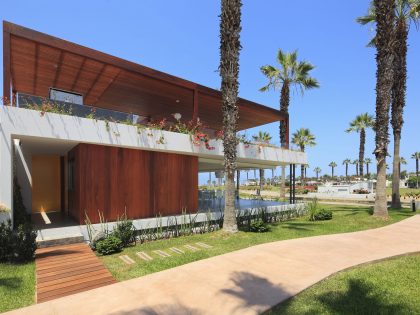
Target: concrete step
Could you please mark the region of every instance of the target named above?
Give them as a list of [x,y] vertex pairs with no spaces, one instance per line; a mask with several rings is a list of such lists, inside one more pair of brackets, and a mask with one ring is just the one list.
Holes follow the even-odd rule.
[[81,234],[66,235],[56,236],[46,236],[42,237],[42,236],[38,234],[36,241],[38,248],[52,247],[53,246],[64,245],[80,243],[84,243],[84,236]]

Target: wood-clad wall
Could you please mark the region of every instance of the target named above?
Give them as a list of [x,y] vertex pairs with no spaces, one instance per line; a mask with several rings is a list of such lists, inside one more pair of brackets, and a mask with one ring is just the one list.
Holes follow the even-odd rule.
[[153,217],[159,214],[163,216],[181,213],[182,209],[193,212],[197,211],[198,203],[198,158],[193,156],[130,149],[106,146],[86,144],[79,144],[69,152],[68,158],[70,165],[74,160],[74,187],[69,187],[69,214],[83,224],[86,212],[93,224],[99,222],[98,209],[108,221],[112,221],[123,215],[125,208],[130,219]]

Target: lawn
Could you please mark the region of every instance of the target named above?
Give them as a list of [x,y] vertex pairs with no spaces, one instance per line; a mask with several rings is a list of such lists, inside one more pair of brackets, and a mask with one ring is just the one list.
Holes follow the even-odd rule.
[[[400,194],[402,197],[403,198],[408,194],[416,193],[420,193],[420,189],[412,188],[400,188]],[[392,195],[392,189],[391,187],[387,187],[386,190],[386,194],[390,196]],[[406,198],[410,199],[412,199],[407,196]]]
[[318,283],[266,313],[266,315],[283,314],[396,314],[420,314],[420,255],[410,255],[391,259],[373,264],[356,267],[332,276]]
[[[369,207],[363,207],[332,205],[320,205],[333,211],[333,220],[327,221],[310,222],[307,217],[303,217],[289,221],[271,225],[271,231],[267,233],[260,233],[240,232],[234,235],[227,235],[220,231],[204,234],[149,242],[124,249],[123,253],[135,260],[137,264],[127,265],[117,257],[122,253],[99,257],[115,277],[120,281],[145,275],[174,267],[191,262],[237,250],[259,244],[281,240],[327,234],[350,232],[374,228],[397,222],[412,215],[409,209],[391,210],[389,220],[378,219],[368,214]],[[172,246],[181,249],[188,244],[193,245],[197,242],[203,242],[213,247],[193,252],[185,249],[185,254],[176,254],[167,250]],[[155,258],[151,261],[146,262],[137,257],[135,253],[143,251]],[[160,249],[172,254],[170,258],[162,258],[151,251]]]
[[35,265],[32,261],[31,263],[21,264],[0,264],[0,312],[3,312],[33,304],[35,301]]

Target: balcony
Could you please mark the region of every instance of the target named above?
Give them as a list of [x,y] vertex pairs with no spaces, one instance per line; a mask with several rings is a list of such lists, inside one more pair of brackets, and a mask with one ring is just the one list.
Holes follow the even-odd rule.
[[[117,146],[199,156],[201,165],[200,171],[214,171],[223,167],[223,145],[221,140],[216,139],[210,130],[207,139],[197,138],[194,134],[180,133],[161,129],[155,124],[146,125],[139,122],[142,117],[134,114],[82,105],[47,100],[37,97],[22,94],[19,98],[19,107],[2,106],[1,111],[1,118],[2,129],[8,133],[14,138],[24,139],[28,141],[32,138],[41,138],[46,145],[51,140],[55,141],[59,140],[74,143],[86,143]],[[284,149],[266,144],[246,143],[238,143],[237,152],[238,162],[244,168],[271,168],[279,165],[298,164],[307,164],[306,154],[298,151]]]

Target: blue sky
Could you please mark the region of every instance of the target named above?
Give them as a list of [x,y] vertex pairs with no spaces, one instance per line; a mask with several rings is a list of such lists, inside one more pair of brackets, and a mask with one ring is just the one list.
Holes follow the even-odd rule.
[[[243,0],[243,9],[241,42],[243,47],[240,62],[240,96],[275,108],[279,106],[279,92],[262,93],[257,90],[267,82],[259,70],[262,65],[275,63],[275,56],[278,48],[288,51],[298,49],[300,58],[312,62],[316,67],[312,74],[320,81],[321,88],[307,92],[303,97],[298,93],[292,94],[290,110],[291,132],[302,127],[310,128],[317,139],[317,147],[307,149],[310,167],[307,175],[313,175],[312,168],[318,165],[322,170],[322,174],[330,172],[328,165],[333,160],[339,165],[335,173],[344,174],[344,167],[340,164],[345,158],[356,159],[358,154],[358,134],[345,134],[349,121],[362,112],[374,114],[375,102],[375,50],[364,47],[372,35],[368,27],[363,27],[355,23],[355,18],[366,13],[369,0],[340,1],[332,0],[315,1]],[[0,13],[0,18],[126,59],[214,88],[220,88],[220,79],[216,71],[219,61],[219,0],[152,0],[122,1],[24,1],[14,0],[6,3]],[[409,40],[407,103],[400,154],[409,161],[405,169],[414,171],[415,161],[409,158],[412,152],[420,150],[419,130],[420,110],[420,34],[413,26]],[[373,159],[374,133],[368,130],[366,150],[367,155]],[[278,124],[271,124],[264,127],[278,140]],[[248,135],[254,134],[256,130],[249,130]]]

